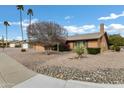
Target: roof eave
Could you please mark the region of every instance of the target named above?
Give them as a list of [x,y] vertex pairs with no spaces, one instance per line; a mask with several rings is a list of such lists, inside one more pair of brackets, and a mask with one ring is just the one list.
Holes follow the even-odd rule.
[[70,41],[85,41],[92,40],[96,40],[100,38],[99,36],[99,38],[95,38],[87,39],[81,39],[73,40],[75,39],[69,40],[65,40],[69,42]]

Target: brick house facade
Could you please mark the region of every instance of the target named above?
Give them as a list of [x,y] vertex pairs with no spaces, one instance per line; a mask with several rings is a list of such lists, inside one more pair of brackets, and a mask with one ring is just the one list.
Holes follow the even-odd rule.
[[67,39],[66,45],[67,44],[68,44],[70,49],[74,49],[77,45],[85,46],[87,48],[101,48],[101,52],[108,50],[108,38],[107,34],[104,30],[104,24],[100,24],[100,32],[96,33],[94,33],[79,35],[69,36]]

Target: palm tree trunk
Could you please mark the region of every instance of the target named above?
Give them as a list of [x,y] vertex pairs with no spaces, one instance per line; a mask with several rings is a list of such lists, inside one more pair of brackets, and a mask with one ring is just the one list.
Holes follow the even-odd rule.
[[30,26],[31,24],[31,14],[30,16]]
[[4,52],[4,36],[2,34],[2,46]]
[[[31,27],[31,15],[29,15],[29,24],[30,30],[32,30]],[[30,47],[31,47],[31,43],[30,38],[29,36],[28,39]]]
[[8,39],[7,27],[6,25],[6,49],[8,45],[7,39]]
[[20,9],[20,24],[22,37],[22,45],[23,47],[24,40],[23,36],[23,32],[22,19],[22,11]]

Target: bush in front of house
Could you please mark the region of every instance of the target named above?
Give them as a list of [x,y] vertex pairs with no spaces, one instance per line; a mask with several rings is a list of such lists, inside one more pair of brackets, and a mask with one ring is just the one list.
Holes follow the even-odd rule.
[[100,48],[87,48],[88,54],[99,54],[100,52]]
[[15,45],[15,48],[20,48],[22,46],[20,45]]
[[119,52],[120,51],[120,47],[118,46],[116,46],[115,51]]
[[21,52],[26,52],[26,49],[21,49]]
[[124,46],[124,38],[118,34],[114,34],[116,35],[110,35],[108,39],[109,41],[109,45],[115,45],[120,46]]
[[[61,52],[65,51],[69,51],[70,50],[68,45],[60,44],[59,47],[59,51]],[[53,50],[57,51],[57,45],[54,45],[53,48]]]
[[114,45],[112,45],[108,48],[110,48],[110,50],[114,51],[115,50]]
[[110,46],[110,49],[113,51],[119,52],[120,50],[120,46],[115,45],[111,45],[113,46]]
[[81,58],[82,57],[82,53],[83,55],[85,50],[84,47],[81,47],[77,46],[74,50],[78,56],[78,58]]

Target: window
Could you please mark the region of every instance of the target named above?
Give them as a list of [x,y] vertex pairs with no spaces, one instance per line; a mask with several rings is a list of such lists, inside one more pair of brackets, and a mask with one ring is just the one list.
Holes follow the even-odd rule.
[[74,44],[75,47],[83,47],[85,44],[85,42],[83,41],[76,41]]

